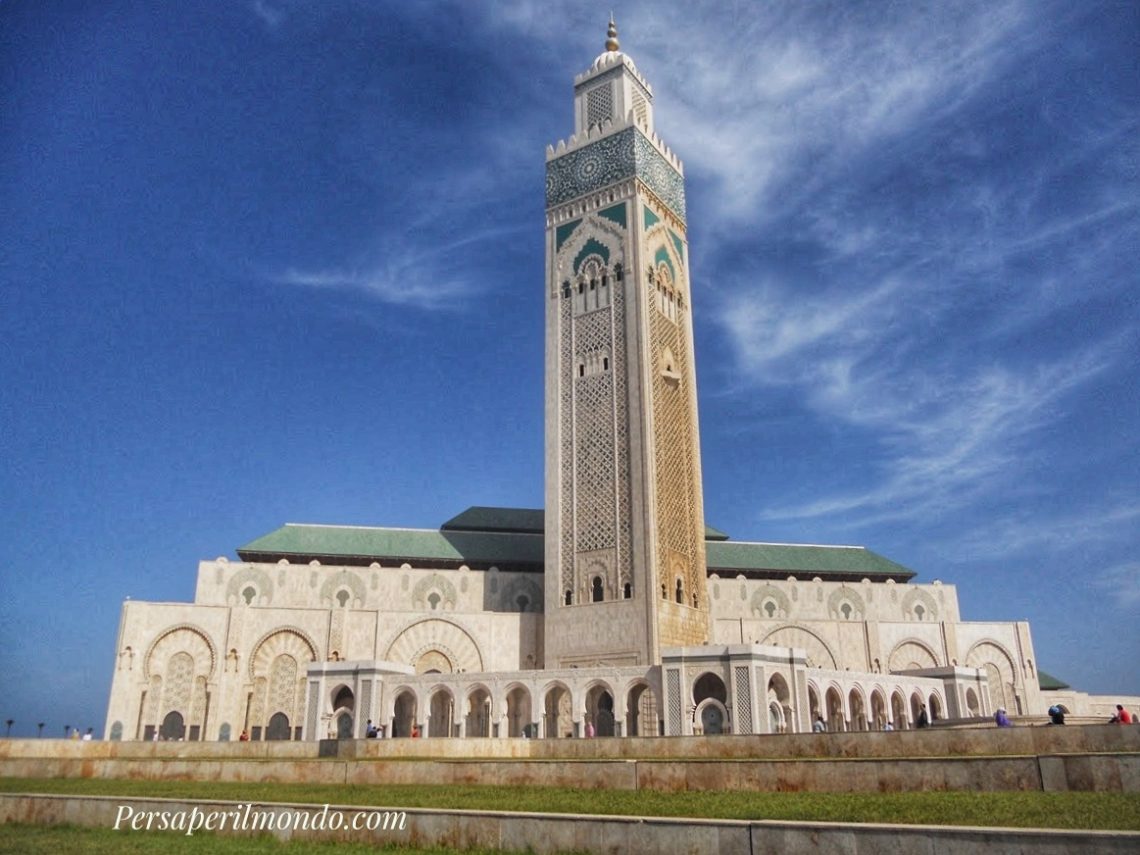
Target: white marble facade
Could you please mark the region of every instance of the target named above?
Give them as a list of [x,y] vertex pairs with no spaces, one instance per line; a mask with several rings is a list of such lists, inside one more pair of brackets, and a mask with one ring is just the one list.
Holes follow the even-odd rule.
[[[236,739],[243,729],[253,737],[323,738],[331,734],[362,736],[369,719],[391,736],[409,735],[414,725],[425,735],[584,735],[589,722],[598,734],[805,731],[819,715],[830,729],[908,728],[917,719],[916,697],[937,717],[988,716],[999,703],[1014,712],[1043,712],[1027,624],[961,622],[954,586],[709,578],[713,642],[704,648],[663,649],[661,664],[544,669],[541,591],[536,574],[460,569],[237,562],[222,558],[200,563],[194,604],[124,602],[105,736],[114,739],[149,739],[157,731],[188,739]],[[916,616],[913,605],[930,600],[940,613]],[[858,603],[859,614],[828,610],[837,603]],[[671,702],[678,713],[671,724],[666,713]]]

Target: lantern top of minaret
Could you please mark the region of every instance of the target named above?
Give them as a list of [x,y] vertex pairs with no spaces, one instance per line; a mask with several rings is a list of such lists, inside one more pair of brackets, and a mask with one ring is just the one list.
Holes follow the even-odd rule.
[[618,34],[616,24],[611,12],[610,20],[608,25],[607,38],[605,45],[606,50],[610,52],[616,52],[620,49],[620,44],[617,37]]
[[607,26],[607,37],[604,44],[605,51],[597,56],[588,70],[575,79],[576,85],[591,77],[601,70],[616,66],[623,65],[630,69],[647,91],[651,93],[650,87],[637,70],[632,58],[627,54],[621,52],[617,26],[612,13]]

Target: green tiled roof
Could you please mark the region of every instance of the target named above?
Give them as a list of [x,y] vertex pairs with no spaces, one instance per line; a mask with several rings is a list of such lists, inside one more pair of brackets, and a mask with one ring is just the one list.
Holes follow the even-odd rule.
[[775,572],[800,577],[843,577],[892,578],[903,582],[915,575],[913,571],[865,548],[854,546],[828,546],[711,541],[706,543],[707,563],[710,572],[724,573]]
[[726,541],[729,539],[729,535],[711,526],[706,525],[705,530],[705,535],[706,541]]
[[540,570],[544,560],[544,538],[539,534],[477,532],[288,524],[241,547],[236,551],[243,561],[276,561],[282,559],[334,559],[354,563],[377,561],[442,561],[472,564],[505,565],[534,564]]
[[1038,681],[1040,690],[1058,690],[1071,688],[1069,684],[1065,683],[1057,678],[1039,669],[1038,670]]
[[[544,564],[543,510],[473,506],[444,523],[440,530],[288,524],[237,549],[238,555],[245,561],[275,562],[283,558],[295,563],[315,560],[353,564],[418,562],[423,563],[467,564],[478,569],[495,566],[541,572]],[[915,575],[913,571],[862,547],[731,542],[726,534],[710,526],[706,528],[707,565],[710,572],[768,578],[789,576],[857,580],[861,578],[907,580]]]
[[540,509],[525,509],[472,506],[446,522],[441,526],[441,530],[456,531],[506,532],[540,534],[544,533],[544,511]]

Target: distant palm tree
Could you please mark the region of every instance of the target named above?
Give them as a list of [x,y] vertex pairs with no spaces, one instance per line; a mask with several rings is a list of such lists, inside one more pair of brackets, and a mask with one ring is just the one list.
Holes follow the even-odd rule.
[[64,734],[64,738],[66,739],[69,733],[70,729],[70,725],[66,724],[63,727]]
[[41,722],[37,724],[38,732],[37,737],[42,739],[42,733],[45,723]]
[[11,736],[10,735],[11,728],[14,723],[14,719],[7,719],[6,722],[7,727],[6,738]]

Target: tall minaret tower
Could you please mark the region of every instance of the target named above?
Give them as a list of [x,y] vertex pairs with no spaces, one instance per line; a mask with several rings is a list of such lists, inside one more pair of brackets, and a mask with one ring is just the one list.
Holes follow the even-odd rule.
[[654,132],[652,91],[629,57],[620,51],[616,26],[611,19],[604,51],[574,82],[575,135],[546,150],[546,512],[545,667],[660,663],[661,648],[708,642],[709,620],[685,202],[682,164]]

